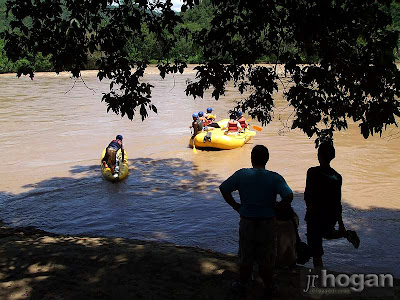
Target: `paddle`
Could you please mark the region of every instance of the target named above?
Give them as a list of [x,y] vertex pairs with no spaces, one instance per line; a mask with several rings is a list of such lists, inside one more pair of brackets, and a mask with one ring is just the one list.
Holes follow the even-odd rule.
[[249,123],[249,127],[250,126],[255,130],[258,131],[262,131],[262,128],[256,125],[251,125]]
[[195,144],[194,139],[192,139],[193,147],[193,151],[196,155],[198,153],[196,147],[195,149]]
[[254,131],[248,131],[246,134],[250,136],[255,136],[256,134],[256,132]]

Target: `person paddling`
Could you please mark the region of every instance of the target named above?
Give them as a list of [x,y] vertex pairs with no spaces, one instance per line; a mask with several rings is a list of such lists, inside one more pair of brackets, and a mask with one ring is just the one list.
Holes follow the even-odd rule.
[[123,139],[122,135],[117,135],[115,139],[111,141],[107,147],[105,155],[102,160],[103,165],[105,168],[109,167],[114,176],[118,176],[119,168],[119,161],[117,157],[117,154],[118,150],[121,150],[122,156],[122,161],[124,161],[124,150],[122,141]]
[[227,128],[227,132],[225,132],[229,135],[230,134],[237,134],[242,128],[240,124],[236,119],[236,116],[233,112],[230,116],[230,120],[228,121]]
[[245,118],[244,117],[242,112],[240,110],[237,114],[238,117],[237,120],[240,124],[243,129],[246,129],[248,127],[248,123],[247,123]]
[[208,108],[207,109],[207,113],[204,115],[207,121],[207,126],[209,127],[220,128],[219,124],[215,122],[216,118],[216,115],[214,114],[212,114],[213,109],[210,107]]
[[201,111],[199,112],[198,113],[198,118],[201,122],[204,129],[205,126],[206,128],[208,124],[208,121],[205,116],[204,114],[205,113]]
[[191,126],[189,126],[189,128],[193,128],[193,134],[191,138],[193,139],[198,133],[202,131],[203,127],[203,125],[201,121],[199,120],[198,115],[199,114],[193,113],[192,115],[193,121]]

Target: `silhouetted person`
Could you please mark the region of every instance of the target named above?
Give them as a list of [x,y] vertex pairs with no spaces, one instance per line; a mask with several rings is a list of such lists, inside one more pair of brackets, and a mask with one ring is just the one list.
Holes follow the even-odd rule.
[[[322,256],[324,253],[322,245],[323,238],[328,239],[346,238],[353,244],[355,248],[358,248],[360,241],[355,231],[346,230],[342,218],[341,192],[342,180],[342,176],[330,166],[330,162],[335,158],[335,150],[333,144],[328,142],[320,143],[318,150],[318,158],[320,166],[313,167],[308,169],[304,197],[307,209],[305,219],[307,223],[307,239],[313,261],[314,267],[319,269],[323,267]],[[338,224],[338,230],[334,229],[337,222]]]
[[[243,294],[245,293],[247,283],[251,275],[254,261],[259,264],[259,273],[264,283],[266,295],[272,293],[272,281],[273,269],[275,261],[276,251],[275,214],[276,199],[278,194],[282,197],[281,205],[288,207],[293,199],[293,193],[282,176],[275,172],[264,169],[269,159],[269,153],[267,148],[262,145],[256,145],[251,152],[251,160],[253,168],[244,168],[237,171],[220,185],[220,190],[226,202],[235,210],[240,214],[239,235],[239,256],[240,278],[239,282],[235,282],[233,286],[236,290]],[[235,201],[232,195],[232,191],[239,191],[240,199],[240,204]]]

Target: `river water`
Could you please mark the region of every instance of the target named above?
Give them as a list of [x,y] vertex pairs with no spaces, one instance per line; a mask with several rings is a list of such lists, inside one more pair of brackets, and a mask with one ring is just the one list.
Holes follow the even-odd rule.
[[[154,85],[153,100],[158,109],[158,114],[152,114],[143,122],[138,118],[133,121],[106,112],[106,105],[99,100],[108,87],[107,82],[98,82],[95,71],[83,72],[83,80],[74,80],[67,74],[38,73],[33,81],[28,78],[17,79],[14,75],[0,75],[0,144],[2,151],[2,173],[0,185],[0,219],[14,226],[35,226],[54,233],[115,236],[169,242],[181,245],[197,246],[227,253],[236,253],[237,247],[239,217],[224,201],[218,190],[219,184],[239,168],[250,167],[250,151],[255,144],[264,144],[270,149],[270,161],[266,167],[283,175],[295,193],[293,205],[301,220],[300,235],[305,241],[304,206],[303,195],[307,168],[318,164],[313,140],[297,130],[288,130],[287,124],[291,111],[285,105],[281,91],[274,96],[277,102],[274,121],[242,148],[224,151],[198,151],[197,156],[187,146],[190,133],[191,114],[212,106],[218,118],[224,118],[240,96],[233,88],[228,88],[225,96],[218,101],[212,100],[208,92],[203,100],[185,97],[185,80],[194,78],[194,72],[190,70],[181,75],[168,76],[164,81],[156,73],[156,69],[151,68],[144,79]],[[357,230],[361,240],[360,248],[356,250],[345,240],[324,242],[325,254],[324,258],[325,266],[330,269],[351,272],[389,272],[399,277],[400,251],[400,144],[400,128],[390,128],[382,137],[362,138],[356,125],[351,125],[348,131],[334,135],[337,155],[332,165],[343,177],[343,194],[344,222],[349,229]],[[130,176],[118,184],[107,182],[101,175],[99,161],[102,150],[116,134],[122,134],[130,163]]]

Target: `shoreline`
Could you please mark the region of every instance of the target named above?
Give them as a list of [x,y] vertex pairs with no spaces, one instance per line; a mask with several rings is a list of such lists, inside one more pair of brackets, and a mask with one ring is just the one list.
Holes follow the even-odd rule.
[[[74,236],[55,234],[31,227],[10,227],[0,221],[0,299],[48,299],[205,299],[238,299],[230,290],[231,282],[239,277],[235,255],[224,254],[195,247],[179,246],[173,244],[120,238]],[[327,297],[303,295],[300,279],[308,269],[300,266],[295,268],[277,270],[276,279],[280,289],[280,296],[274,299],[363,299],[366,295],[353,293],[349,296],[340,295]],[[259,278],[251,283],[247,299],[258,299],[264,292]],[[387,299],[394,299],[400,297],[400,279],[394,279],[394,288],[389,291]],[[367,299],[385,299],[379,292],[373,296],[369,295]]]
[[[34,72],[34,78],[39,77],[39,78],[44,77],[63,77],[68,78],[72,76],[71,72],[67,71],[63,71],[57,74],[55,71],[42,71],[38,72]],[[157,67],[157,64],[149,64],[144,71],[144,75],[159,75],[160,73]],[[198,66],[203,64],[187,64],[187,66],[182,74],[178,72],[174,75],[185,75],[196,74],[197,71],[193,69]],[[81,75],[83,76],[92,75],[97,77],[98,69],[88,69],[86,70],[81,70]],[[0,73],[0,77],[7,77],[11,76],[16,77],[17,72],[10,72],[8,73]],[[262,66],[276,66],[272,62],[271,64],[267,63],[258,63],[253,65]],[[284,72],[283,68],[283,64],[277,64],[278,69],[280,74]],[[29,78],[29,75],[21,75],[21,78],[25,77]],[[169,74],[165,76],[173,75],[171,74]]]

